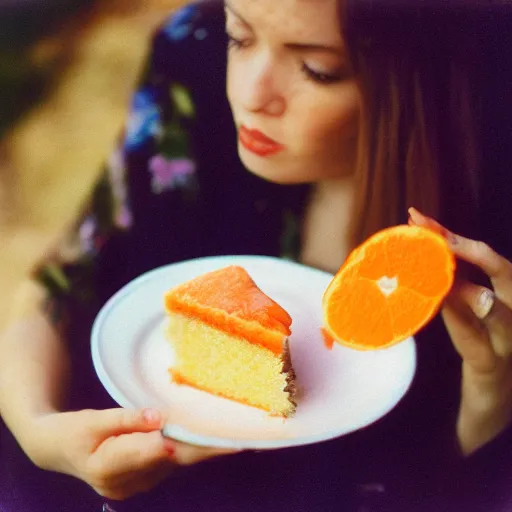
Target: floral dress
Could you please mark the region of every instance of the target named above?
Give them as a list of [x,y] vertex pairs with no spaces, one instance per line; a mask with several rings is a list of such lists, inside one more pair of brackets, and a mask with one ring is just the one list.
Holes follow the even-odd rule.
[[[94,373],[89,346],[90,329],[95,315],[108,298],[131,279],[158,266],[197,257],[230,254],[255,254],[297,259],[300,249],[300,223],[310,190],[307,186],[282,186],[268,183],[245,171],[237,155],[236,135],[225,93],[226,43],[221,2],[205,2],[181,8],[155,35],[152,54],[132,102],[125,129],[77,224],[51,257],[37,268],[34,275],[48,290],[47,310],[54,322],[64,322],[73,365],[72,409],[115,407]],[[119,503],[107,503],[81,482],[69,477],[36,470],[4,427],[0,441],[0,510],[4,512],[103,511],[256,512],[270,511],[337,512],[433,511],[438,510],[469,511],[476,501],[489,505],[500,492],[492,485],[504,479],[499,454],[505,454],[508,438],[499,439],[463,465],[455,460],[452,437],[457,404],[460,363],[438,319],[418,336],[418,370],[412,389],[392,412],[372,426],[343,438],[312,446],[266,453],[246,453],[180,470],[153,492]],[[482,483],[479,473],[484,467],[488,478]]]

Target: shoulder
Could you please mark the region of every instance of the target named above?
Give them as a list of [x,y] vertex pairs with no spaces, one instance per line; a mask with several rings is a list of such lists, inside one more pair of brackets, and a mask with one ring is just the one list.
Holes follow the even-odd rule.
[[226,39],[224,25],[224,15],[223,2],[218,0],[204,0],[191,3],[173,12],[158,29],[154,35],[151,59],[151,67],[154,73],[166,75],[172,74],[183,80],[192,79],[201,73],[207,72],[208,68],[219,69],[219,64],[226,60]]
[[223,1],[219,0],[199,0],[188,4],[176,10],[165,20],[160,29],[161,33],[166,35],[168,39],[177,42],[185,40],[190,37],[201,40],[205,34],[201,32],[201,28],[209,28],[212,24],[216,25],[224,19]]

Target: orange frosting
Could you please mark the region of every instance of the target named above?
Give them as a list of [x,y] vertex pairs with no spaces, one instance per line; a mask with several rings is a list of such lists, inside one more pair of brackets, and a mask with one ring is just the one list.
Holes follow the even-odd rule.
[[167,311],[178,313],[201,320],[211,326],[229,334],[241,337],[251,342],[265,347],[278,354],[283,352],[283,339],[291,334],[290,328],[292,320],[285,310],[261,291],[243,268],[236,266],[230,266],[219,270],[208,273],[174,288],[165,295],[165,304]]

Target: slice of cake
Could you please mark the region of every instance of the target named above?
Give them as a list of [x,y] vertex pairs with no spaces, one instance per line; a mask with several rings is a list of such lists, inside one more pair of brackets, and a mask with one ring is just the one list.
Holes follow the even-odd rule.
[[236,266],[230,266],[206,274],[178,286],[165,294],[165,305],[168,316],[168,335],[177,359],[171,371],[175,383],[186,384],[211,393],[268,411],[273,415],[288,417],[294,413],[296,405],[294,401],[295,376],[291,362],[288,340],[292,320],[285,310],[261,291],[243,268]]

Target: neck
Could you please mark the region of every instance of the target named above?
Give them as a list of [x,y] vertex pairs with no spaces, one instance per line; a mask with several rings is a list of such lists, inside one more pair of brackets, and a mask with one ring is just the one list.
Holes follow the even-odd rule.
[[352,214],[354,201],[355,182],[351,177],[346,179],[322,181],[316,185],[305,219],[304,228],[302,261],[306,264],[334,273],[342,265],[351,249],[350,229],[353,218]]
[[355,188],[355,180],[353,176],[349,176],[337,179],[325,180],[318,182],[315,186],[315,195],[324,197],[332,198],[337,203],[342,199],[345,204],[348,200],[352,205]]

